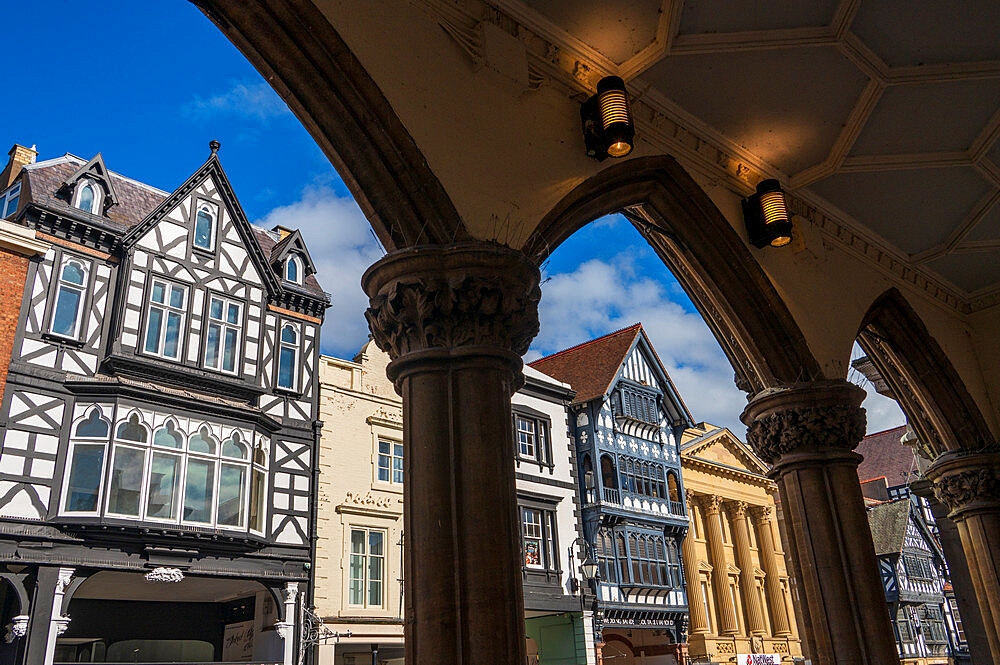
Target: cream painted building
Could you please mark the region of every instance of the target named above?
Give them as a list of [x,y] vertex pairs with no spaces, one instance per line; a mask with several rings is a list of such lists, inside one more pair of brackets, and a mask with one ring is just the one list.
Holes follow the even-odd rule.
[[[319,632],[318,665],[396,665],[403,660],[403,458],[402,403],[386,376],[387,356],[369,341],[352,362],[322,355],[320,369],[320,418],[323,422],[320,450],[320,474],[315,583],[315,611],[323,625]],[[591,596],[586,597],[584,613],[573,577],[579,577],[576,541],[581,535],[575,459],[568,432],[566,406],[575,395],[568,385],[525,367],[526,385],[512,398],[512,425],[515,429],[515,469],[523,553],[522,575],[524,590],[528,663],[594,665],[596,658],[592,629]]]
[[738,653],[778,654],[784,662],[802,655],[786,564],[776,521],[774,495],[777,490],[775,483],[766,477],[767,467],[728,429],[702,423],[684,432],[681,445],[682,479],[688,495],[691,525],[683,546],[683,558],[690,604],[689,653],[694,663],[729,663]]

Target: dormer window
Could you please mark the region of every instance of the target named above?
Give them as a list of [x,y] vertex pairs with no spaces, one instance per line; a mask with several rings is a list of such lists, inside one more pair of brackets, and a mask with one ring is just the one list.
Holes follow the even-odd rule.
[[302,269],[301,260],[295,256],[289,256],[285,263],[285,280],[292,283],[298,284],[302,284]]
[[81,180],[77,188],[74,203],[75,207],[89,213],[96,214],[101,214],[98,206],[100,199],[97,184],[89,180]]
[[193,244],[197,248],[209,251],[213,249],[214,236],[215,232],[215,225],[217,217],[217,209],[209,203],[205,202],[199,202],[197,209],[195,223]]

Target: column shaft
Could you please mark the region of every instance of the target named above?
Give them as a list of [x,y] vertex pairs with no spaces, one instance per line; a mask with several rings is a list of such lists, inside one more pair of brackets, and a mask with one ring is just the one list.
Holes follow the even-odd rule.
[[[705,634],[709,632],[708,619],[706,615],[705,606],[697,565],[697,558],[694,542],[694,531],[692,526],[683,540],[682,552],[687,590],[690,621],[690,634]],[[693,504],[694,498],[691,492],[688,492],[687,501],[689,506]]]
[[741,571],[740,578],[741,593],[747,616],[747,634],[752,635],[763,635],[767,633],[759,597],[756,591],[756,583],[754,575],[755,566],[750,545],[747,518],[748,505],[744,502],[736,501],[728,504],[732,518],[737,564]]
[[789,548],[805,605],[803,613],[814,665],[882,665],[899,661],[878,572],[869,527],[856,472],[861,457],[852,451],[864,435],[865,417],[860,405],[866,394],[861,389],[842,381],[823,381],[767,391],[752,399],[742,417],[749,427],[748,439],[763,459],[773,465],[770,475],[778,484],[789,537]]
[[765,572],[765,589],[771,608],[771,624],[776,637],[787,637],[791,635],[790,621],[787,612],[787,606],[781,586],[777,562],[777,553],[774,544],[773,530],[770,507],[756,507],[751,513],[758,530],[758,543]]
[[729,590],[728,579],[728,564],[724,548],[720,519],[721,500],[715,496],[702,496],[700,504],[705,515],[707,541],[709,546],[709,552],[713,568],[712,575],[712,584],[716,602],[716,606],[719,622],[719,635],[734,635],[738,633],[739,629],[732,597]]
[[957,528],[979,608],[983,626],[993,662],[1000,663],[1000,545],[1000,452],[993,451],[973,453],[953,451],[940,456],[927,471],[926,477],[934,483],[934,491],[939,501],[952,509],[949,516]]
[[510,398],[522,381],[520,359],[537,330],[538,269],[521,254],[495,245],[470,243],[446,247],[405,250],[389,255],[370,268],[361,281],[372,302],[366,315],[376,343],[394,358],[387,371],[402,397],[405,446],[404,511],[405,644],[407,665],[487,665],[526,662],[525,650],[521,544],[516,509]]

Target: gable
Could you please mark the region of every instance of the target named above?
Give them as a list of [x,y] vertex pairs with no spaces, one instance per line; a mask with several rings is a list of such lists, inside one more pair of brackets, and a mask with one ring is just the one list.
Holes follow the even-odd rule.
[[613,388],[623,379],[659,390],[663,395],[663,405],[666,410],[668,424],[681,423],[687,426],[693,425],[693,420],[681,398],[640,325],[630,348],[622,360],[616,376],[608,388]]
[[108,207],[119,204],[118,197],[109,172],[103,161],[102,153],[98,154],[68,177],[63,183],[63,187],[72,190],[80,180],[85,178],[96,182],[103,190],[105,199],[101,208],[103,210]]
[[[279,292],[276,279],[270,271],[252,228],[234,195],[214,152],[207,162],[145,218],[125,235],[125,247],[164,254],[174,260],[188,264],[188,268],[201,280],[221,276],[265,287],[271,294]],[[194,239],[196,217],[201,206],[205,206],[214,215],[212,236],[207,251],[194,247]]]
[[716,436],[709,436],[707,440],[699,442],[682,449],[682,454],[686,457],[691,457],[723,465],[756,474],[766,474],[768,468],[752,452],[749,448],[734,436],[726,429],[717,430]]

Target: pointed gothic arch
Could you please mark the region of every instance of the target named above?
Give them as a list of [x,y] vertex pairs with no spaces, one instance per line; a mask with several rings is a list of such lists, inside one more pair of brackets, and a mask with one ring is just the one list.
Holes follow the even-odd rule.
[[947,356],[904,296],[895,288],[890,288],[875,300],[862,320],[857,340],[896,398],[908,421],[932,459],[950,450],[981,450],[995,441],[982,413]]
[[636,158],[610,167],[581,183],[547,214],[521,250],[539,264],[574,232],[600,217],[617,212],[623,213],[647,240],[680,283],[706,321],[736,371],[737,386],[752,395],[770,387],[823,379],[822,370],[786,305],[741,238],[703,190],[671,155]]

